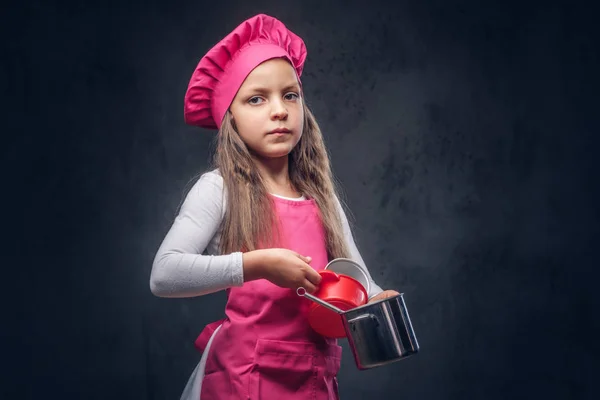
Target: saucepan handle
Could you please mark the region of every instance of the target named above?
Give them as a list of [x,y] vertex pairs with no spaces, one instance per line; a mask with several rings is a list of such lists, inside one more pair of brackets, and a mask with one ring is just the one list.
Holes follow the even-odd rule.
[[301,287],[297,288],[296,293],[300,296],[306,297],[307,298],[339,314],[343,314],[345,312],[344,311],[325,301],[321,299],[306,292],[305,288]]

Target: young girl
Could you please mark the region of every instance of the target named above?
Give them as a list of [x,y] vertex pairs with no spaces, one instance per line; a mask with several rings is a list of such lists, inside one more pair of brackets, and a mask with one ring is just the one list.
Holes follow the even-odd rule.
[[[206,400],[249,399],[338,399],[336,375],[340,366],[341,348],[334,339],[322,337],[309,327],[306,315],[310,302],[296,294],[295,289],[302,286],[312,293],[319,287],[319,273],[332,258],[346,257],[355,260],[368,272],[353,240],[347,219],[335,192],[327,153],[319,127],[304,101],[300,78],[306,56],[306,49],[302,39],[290,31],[279,21],[266,15],[258,15],[244,22],[215,46],[202,58],[193,74],[185,98],[185,121],[192,125],[218,129],[215,169],[202,175],[187,196],[154,261],[150,283],[152,293],[162,297],[194,297],[226,289],[228,293],[224,319],[207,326],[195,343],[203,355],[181,398]],[[384,291],[371,281],[370,301],[397,294],[393,291]]]

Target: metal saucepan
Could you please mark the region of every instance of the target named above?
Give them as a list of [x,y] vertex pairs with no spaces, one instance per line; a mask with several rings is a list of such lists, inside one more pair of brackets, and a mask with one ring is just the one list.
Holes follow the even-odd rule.
[[299,287],[296,291],[299,296],[303,296],[339,314],[343,321],[344,329],[358,369],[363,370],[381,366],[403,359],[418,352],[419,347],[402,294],[370,303],[345,311],[306,292],[305,288]]

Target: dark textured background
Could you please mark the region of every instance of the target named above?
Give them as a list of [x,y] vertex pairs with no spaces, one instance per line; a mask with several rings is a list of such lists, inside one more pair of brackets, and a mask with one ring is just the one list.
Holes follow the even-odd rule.
[[422,350],[416,357],[382,368],[358,372],[344,340],[344,359],[340,377],[342,399],[598,399],[599,330],[595,273],[598,266],[598,77],[600,53],[595,28],[598,13],[591,2],[426,0],[388,3],[383,1],[149,1],[143,5],[126,0],[97,2],[26,1],[3,6],[0,16],[1,37],[3,242],[1,283],[2,303],[1,399],[177,399],[199,358],[192,342],[204,325],[222,315],[224,293],[192,299],[169,300],[152,297],[148,285],[152,259],[194,177],[206,169],[214,134],[183,125],[182,100],[191,72],[205,51],[244,19],[262,11],[278,17],[305,40],[309,51],[304,78],[307,99],[324,131],[334,167],[353,213],[359,247],[379,285],[404,292]]

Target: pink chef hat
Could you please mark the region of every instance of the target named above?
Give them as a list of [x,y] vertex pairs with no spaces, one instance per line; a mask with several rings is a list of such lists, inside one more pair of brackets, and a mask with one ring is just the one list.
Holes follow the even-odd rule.
[[281,21],[267,15],[259,14],[245,21],[217,44],[201,59],[190,80],[184,101],[184,117],[186,123],[206,128],[219,128],[226,112],[243,82],[250,72],[261,63],[272,58],[287,58],[300,78],[307,53],[303,40],[285,27]]

